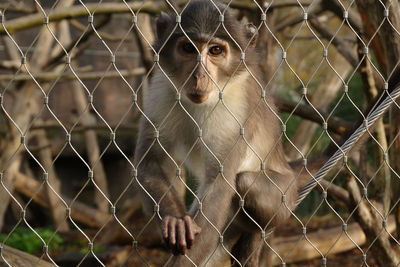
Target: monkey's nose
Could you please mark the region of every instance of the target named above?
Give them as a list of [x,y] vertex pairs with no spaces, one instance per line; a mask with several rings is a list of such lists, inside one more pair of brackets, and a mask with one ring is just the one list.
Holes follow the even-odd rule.
[[196,80],[204,78],[206,75],[206,73],[202,66],[198,66],[195,71],[194,70],[193,76]]
[[205,74],[203,73],[201,73],[197,71],[193,74],[193,77],[197,80],[205,77]]

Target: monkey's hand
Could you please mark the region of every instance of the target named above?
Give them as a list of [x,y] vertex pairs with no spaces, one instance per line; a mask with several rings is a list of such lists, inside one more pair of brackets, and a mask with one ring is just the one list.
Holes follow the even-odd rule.
[[190,249],[194,242],[195,236],[201,232],[201,228],[193,221],[191,217],[187,215],[182,218],[178,218],[174,216],[167,215],[163,218],[162,223],[162,234],[165,241],[168,246],[172,251],[174,255],[182,254],[183,256],[186,252],[186,248]]

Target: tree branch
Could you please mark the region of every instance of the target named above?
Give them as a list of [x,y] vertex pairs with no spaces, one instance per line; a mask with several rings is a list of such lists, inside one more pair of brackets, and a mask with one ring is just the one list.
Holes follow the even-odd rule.
[[[65,196],[62,196],[63,200],[68,204],[71,209],[71,218],[90,227],[98,228],[104,225],[108,220],[110,216],[109,214],[103,213],[83,203],[76,200],[74,202],[69,198]],[[49,208],[49,204],[48,200],[44,191],[39,189],[41,185],[38,181],[20,172],[17,172],[15,180],[15,189],[22,194],[30,198],[36,203],[48,209]]]
[[323,26],[319,21],[317,17],[313,16],[309,21],[312,27],[325,39],[332,42],[332,43],[339,53],[343,55],[343,56],[353,67],[357,67],[358,62],[356,54],[353,50],[352,52],[351,46],[349,46],[347,42],[344,42],[343,38],[339,36],[334,36],[327,27]]
[[[152,15],[156,15],[160,13],[160,11],[168,11],[167,6],[161,2],[145,1],[147,2],[131,2],[126,4],[122,3],[107,3],[97,4],[97,3],[81,5],[76,5],[66,9],[55,9],[48,13],[49,21],[52,22],[59,21],[65,19],[69,19],[88,16],[87,8],[92,15],[95,11],[95,15],[106,14],[129,13],[132,11],[136,12],[139,8],[141,13],[147,13]],[[0,25],[0,35],[5,35],[5,27],[9,33],[12,34],[19,31],[37,26],[43,25],[44,16],[41,13],[30,15],[8,21]],[[230,7],[240,9],[246,9],[250,11],[258,10],[258,7],[254,4],[250,2],[245,2],[237,0],[230,4]],[[284,1],[285,3],[275,3],[270,6],[270,8],[279,7],[285,7],[294,5],[298,5],[297,1]],[[304,5],[308,5],[310,1],[303,1]],[[180,5],[184,4],[187,1],[182,1],[177,4]]]
[[[91,26],[90,29],[83,34],[85,35],[76,37],[77,38],[71,41],[71,42],[65,49],[68,53],[73,49],[78,46],[82,46],[88,42],[89,38],[94,32],[93,28]],[[65,54],[64,50],[61,50],[57,55],[50,59],[46,63],[44,67],[45,68],[46,68],[55,64],[59,62],[59,60],[63,58]],[[100,19],[100,21],[93,27],[97,30],[101,29],[104,26],[110,21],[111,16],[107,16]],[[78,54],[80,53],[75,53]]]
[[[98,79],[99,77],[108,78],[117,78],[121,76],[127,77],[132,76],[138,76],[146,74],[146,69],[141,67],[130,70],[120,70],[119,72],[115,71],[109,71],[105,73],[103,72],[88,72],[77,74],[80,80],[85,80]],[[61,80],[73,80],[77,79],[75,75],[71,74],[67,74],[65,73],[61,74],[58,72],[45,72],[43,73],[33,74],[33,75],[37,81],[51,81],[57,78]],[[0,75],[0,81],[11,81],[9,80],[18,81],[31,81],[32,79],[30,75],[24,74],[18,75],[8,74]]]
[[[321,4],[324,10],[329,10],[334,14],[340,19],[343,19],[343,14],[344,10],[340,3],[338,1],[334,0],[322,0]],[[360,15],[354,9],[350,8],[348,10],[348,22],[351,26],[356,32],[360,32],[362,28],[362,25]]]
[[[277,106],[281,111],[291,113],[294,109],[294,114],[308,120],[318,123],[322,125],[324,121],[322,119],[316,112],[312,107],[304,104],[298,104],[297,102],[285,99],[279,97],[275,97],[275,102]],[[329,130],[338,134],[343,134],[347,129],[352,128],[353,123],[344,120],[340,118],[331,116],[328,122],[328,130]],[[325,118],[329,117],[325,111],[317,110]]]
[[[275,31],[277,32],[281,32],[282,31],[286,28],[297,24],[303,22],[304,22],[304,18],[303,14],[299,14],[292,18],[288,21],[283,22],[275,27]],[[310,15],[315,14],[317,15],[324,11],[325,11],[320,4],[313,6],[311,10],[308,10],[308,14]]]

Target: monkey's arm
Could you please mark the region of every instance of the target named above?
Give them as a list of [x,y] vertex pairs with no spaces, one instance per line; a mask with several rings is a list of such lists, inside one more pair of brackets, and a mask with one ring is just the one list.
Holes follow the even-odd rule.
[[174,188],[161,173],[157,175],[151,174],[151,169],[147,169],[146,171],[139,173],[140,179],[144,188],[147,192],[143,192],[142,195],[147,210],[154,211],[154,206],[159,204],[159,214],[161,217],[161,221],[159,221],[163,239],[174,254],[185,254],[186,248],[190,249],[194,241],[195,237],[200,231],[200,229],[194,221],[187,215],[180,196]]
[[[224,240],[219,238],[224,232],[228,220],[232,215],[232,211],[230,207],[235,191],[234,175],[229,175],[226,171],[223,178],[220,174],[215,179],[215,175],[210,175],[214,178],[207,184],[200,186],[199,191],[201,203],[201,208],[197,205],[192,207],[191,214],[195,213],[194,219],[201,229],[201,233],[197,236],[192,248],[186,252],[186,256],[190,259],[190,261],[184,256],[175,257],[169,262],[168,266],[191,266],[193,261],[198,266],[203,266],[212,254],[222,245],[218,243]],[[218,265],[213,265],[209,262],[207,263],[211,266],[220,266]]]
[[237,181],[237,189],[239,193],[244,199],[244,207],[247,213],[258,223],[263,227],[271,228],[284,222],[290,216],[290,212],[295,206],[295,202],[297,198],[297,185],[292,171],[288,169],[281,172],[266,169],[264,172],[243,172],[238,174]]
[[200,229],[186,213],[185,207],[183,201],[183,194],[178,192],[181,185],[181,182],[178,177],[174,176],[176,170],[172,162],[165,154],[157,143],[153,143],[154,138],[146,138],[142,129],[138,142],[135,154],[135,164],[138,170],[138,179],[143,188],[141,191],[142,201],[146,212],[150,214],[156,210],[161,218],[159,222],[163,238],[174,254],[185,254],[186,248],[190,248],[193,244],[195,235],[199,233]]

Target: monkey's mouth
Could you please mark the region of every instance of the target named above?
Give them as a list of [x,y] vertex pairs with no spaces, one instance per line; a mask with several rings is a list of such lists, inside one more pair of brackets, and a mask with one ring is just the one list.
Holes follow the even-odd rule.
[[186,95],[191,101],[197,104],[199,104],[204,102],[208,99],[209,95],[208,93],[199,93],[201,94],[194,92],[190,92],[192,93],[187,92]]

